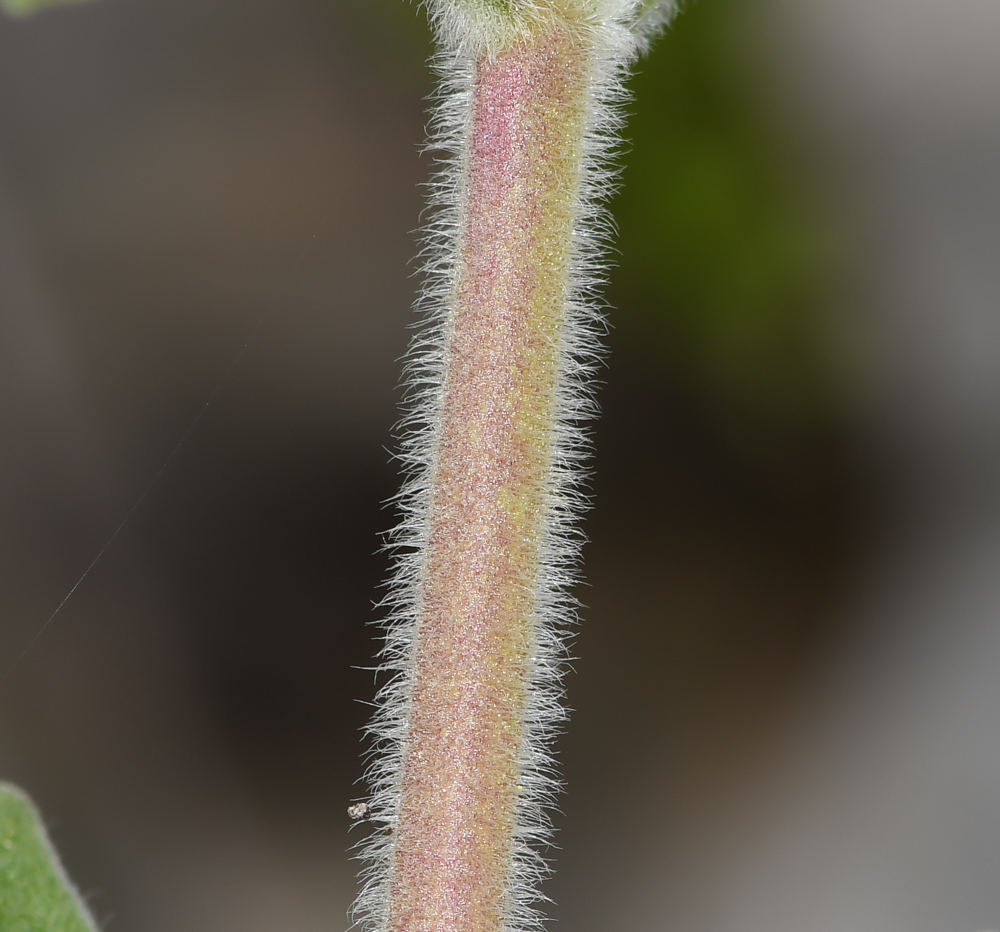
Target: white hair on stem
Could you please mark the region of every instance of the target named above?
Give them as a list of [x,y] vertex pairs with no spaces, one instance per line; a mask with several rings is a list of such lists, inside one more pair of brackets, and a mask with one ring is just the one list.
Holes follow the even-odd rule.
[[542,850],[551,837],[550,812],[560,785],[550,746],[566,718],[562,677],[577,606],[571,590],[578,579],[582,536],[576,520],[587,505],[583,487],[589,448],[587,426],[596,412],[593,394],[594,375],[601,358],[600,336],[603,328],[599,291],[605,280],[605,247],[613,228],[604,205],[616,173],[610,159],[622,124],[623,77],[629,64],[673,13],[673,3],[643,3],[638,0],[426,0],[441,50],[433,63],[440,79],[429,148],[440,155],[441,167],[430,186],[431,219],[424,232],[421,257],[424,281],[415,307],[423,322],[408,354],[405,371],[406,411],[400,425],[399,454],[406,478],[396,501],[403,518],[388,539],[395,559],[385,600],[385,636],[377,670],[389,678],[376,696],[376,710],[367,731],[371,741],[366,778],[370,792],[364,816],[376,829],[360,843],[363,885],[352,915],[365,932],[386,932],[389,922],[392,862],[399,825],[403,771],[411,718],[415,653],[420,627],[438,452],[463,222],[467,214],[467,174],[477,63],[530,36],[557,16],[572,20],[586,37],[589,54],[581,167],[571,233],[568,292],[558,353],[551,462],[546,480],[533,606],[532,633],[511,862],[508,866],[503,925],[505,932],[525,932],[539,924],[540,883],[549,872]]

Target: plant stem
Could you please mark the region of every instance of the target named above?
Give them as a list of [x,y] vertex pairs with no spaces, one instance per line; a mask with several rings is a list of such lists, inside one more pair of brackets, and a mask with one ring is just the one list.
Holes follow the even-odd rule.
[[591,413],[589,376],[593,366],[595,260],[605,228],[598,202],[607,182],[600,160],[616,120],[609,104],[620,91],[619,74],[641,41],[629,27],[651,7],[628,0],[439,0],[430,6],[446,49],[439,64],[447,92],[439,116],[443,145],[453,157],[438,187],[438,218],[431,232],[430,284],[425,295],[432,327],[419,343],[410,370],[416,392],[403,452],[412,476],[402,495],[405,517],[382,668],[396,675],[381,692],[374,722],[371,816],[383,829],[363,843],[370,867],[356,912],[371,932],[500,932],[536,925],[537,883],[547,870],[537,848],[550,832],[544,808],[557,788],[547,743],[562,720],[560,671],[580,543],[572,521],[579,504],[581,419]]
[[388,925],[391,932],[436,929],[497,932],[502,926],[513,848],[541,552],[551,480],[557,382],[560,374],[572,228],[580,179],[586,86],[586,49],[568,29],[558,28],[476,64],[466,202],[449,339],[423,588],[423,609],[416,646],[408,739],[401,782],[402,799],[393,860]]

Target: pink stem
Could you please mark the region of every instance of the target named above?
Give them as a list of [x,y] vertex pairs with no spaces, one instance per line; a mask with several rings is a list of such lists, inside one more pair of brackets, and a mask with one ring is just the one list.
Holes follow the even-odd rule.
[[581,175],[588,81],[588,49],[581,35],[562,25],[477,63],[465,170],[456,282],[451,301],[440,429],[433,468],[428,541],[421,584],[410,708],[401,782],[402,795],[390,866],[387,932],[501,932],[507,919],[518,806],[542,544],[551,490],[556,393],[564,361],[564,327],[574,226]]

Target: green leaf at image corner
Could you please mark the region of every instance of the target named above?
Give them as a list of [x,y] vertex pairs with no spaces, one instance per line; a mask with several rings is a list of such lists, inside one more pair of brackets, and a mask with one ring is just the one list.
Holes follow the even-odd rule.
[[0,9],[12,16],[25,16],[47,7],[80,2],[82,0],[0,0]]
[[96,927],[82,901],[66,875],[48,839],[34,806],[22,791],[7,784],[0,784],[0,931],[5,932],[96,932]]

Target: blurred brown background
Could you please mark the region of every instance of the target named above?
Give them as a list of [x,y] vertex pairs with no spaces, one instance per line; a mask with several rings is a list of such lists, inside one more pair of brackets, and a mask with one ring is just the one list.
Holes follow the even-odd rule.
[[[560,929],[712,932],[975,932],[1000,926],[1000,10],[994,0],[757,0],[697,0],[636,74],[617,220],[621,232],[609,292],[611,329],[596,443],[583,616],[569,688],[575,715],[560,748],[567,782],[549,891]],[[414,284],[412,260],[430,157],[420,157],[430,84],[422,11],[393,0],[103,0],[0,23],[0,684],[0,775],[34,794],[73,875],[108,929],[124,932],[306,932],[345,929],[354,887],[346,806],[356,795],[375,632],[369,625],[387,562],[377,550],[398,478],[389,457]],[[41,627],[184,439],[152,490],[50,626]]]

